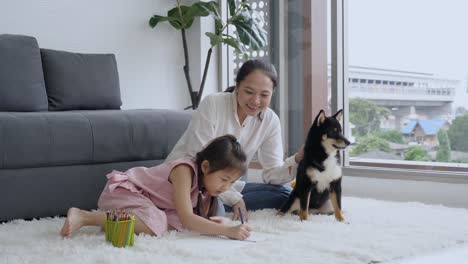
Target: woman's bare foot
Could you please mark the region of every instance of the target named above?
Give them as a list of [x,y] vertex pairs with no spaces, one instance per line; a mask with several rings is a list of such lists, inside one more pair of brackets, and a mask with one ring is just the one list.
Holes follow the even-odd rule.
[[83,216],[84,212],[78,208],[70,208],[67,213],[67,217],[63,226],[60,233],[63,237],[69,238],[73,232],[77,231],[78,229],[82,227],[84,223],[84,219]]

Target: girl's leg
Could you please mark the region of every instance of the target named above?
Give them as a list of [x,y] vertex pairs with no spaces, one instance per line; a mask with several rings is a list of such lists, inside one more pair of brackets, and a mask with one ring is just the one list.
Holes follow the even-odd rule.
[[82,210],[78,208],[70,208],[67,213],[67,217],[63,226],[60,233],[64,237],[70,237],[72,233],[78,230],[83,226],[99,226],[104,229],[106,213],[105,212],[99,211],[90,211]]
[[141,219],[137,216],[135,216],[135,220],[134,233],[137,234],[143,233],[151,235],[155,235],[155,234]]
[[[72,233],[78,230],[84,226],[97,226],[104,230],[105,226],[106,213],[103,211],[90,211],[82,210],[78,208],[70,208],[67,213],[67,217],[60,233],[64,237],[70,237]],[[134,231],[136,234],[143,233],[155,235],[153,231],[149,229],[147,225],[136,216],[135,217],[135,222]]]

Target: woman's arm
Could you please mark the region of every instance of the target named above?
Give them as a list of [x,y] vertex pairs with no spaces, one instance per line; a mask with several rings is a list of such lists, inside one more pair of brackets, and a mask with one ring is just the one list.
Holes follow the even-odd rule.
[[262,178],[265,183],[272,184],[284,184],[294,179],[297,169],[298,162],[302,159],[304,153],[300,151],[294,155],[284,160],[283,143],[282,141],[281,130],[279,119],[275,118],[272,124],[269,135],[266,136],[257,153],[259,161],[263,168]]
[[183,226],[188,229],[206,234],[215,235],[223,235],[231,238],[243,240],[249,237],[251,228],[245,225],[229,226],[214,222],[206,219],[193,213],[193,210],[190,196],[192,183],[193,171],[189,165],[182,164],[175,167],[170,174],[169,179],[173,185],[174,193],[174,202],[177,213]]

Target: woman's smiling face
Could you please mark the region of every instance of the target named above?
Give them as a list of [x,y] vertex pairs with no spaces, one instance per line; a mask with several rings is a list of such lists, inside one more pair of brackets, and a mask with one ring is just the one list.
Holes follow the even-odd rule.
[[269,106],[272,97],[274,86],[273,81],[265,74],[261,70],[257,70],[252,72],[244,79],[239,83],[236,89],[238,107],[237,111],[239,118],[242,122],[246,116],[257,116],[258,114]]

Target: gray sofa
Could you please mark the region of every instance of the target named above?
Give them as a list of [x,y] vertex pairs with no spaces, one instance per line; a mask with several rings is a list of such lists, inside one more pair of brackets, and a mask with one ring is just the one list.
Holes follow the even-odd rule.
[[40,49],[35,38],[26,36],[5,34],[0,36],[0,189],[0,222],[16,219],[28,219],[61,215],[65,215],[68,208],[73,206],[85,209],[96,209],[97,200],[107,180],[105,175],[113,170],[124,170],[136,166],[152,166],[162,163],[186,128],[191,117],[188,112],[169,110],[121,110],[120,91],[116,60],[114,54],[84,54],[44,49]]

